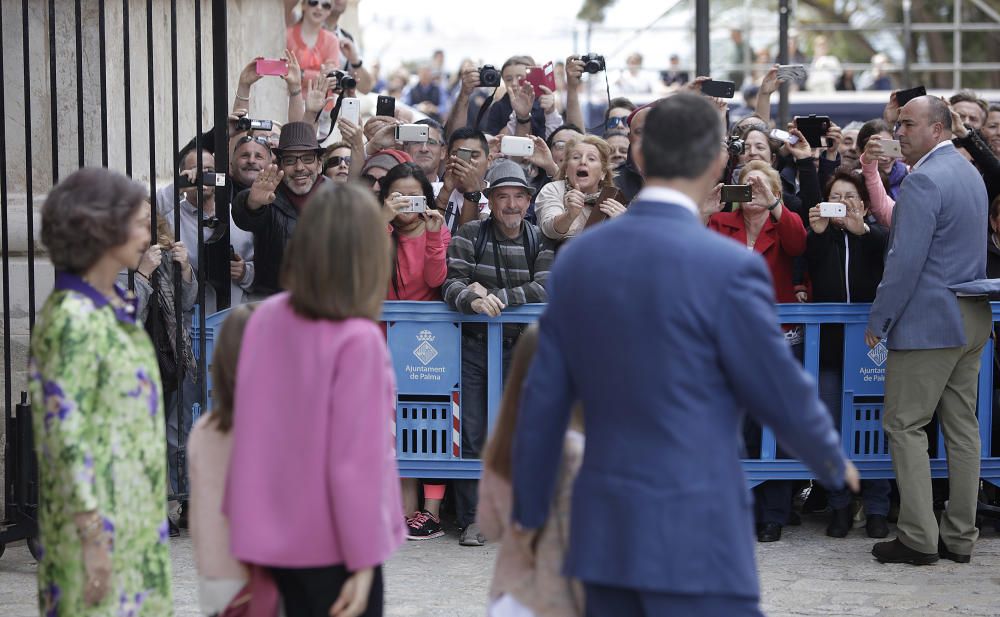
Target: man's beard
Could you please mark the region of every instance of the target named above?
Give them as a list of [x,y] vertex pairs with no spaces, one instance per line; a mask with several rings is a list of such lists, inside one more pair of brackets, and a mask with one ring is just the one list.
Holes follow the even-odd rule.
[[311,180],[306,188],[302,188],[294,184],[293,176],[286,176],[283,181],[287,189],[294,194],[299,195],[305,195],[309,193],[317,181],[317,177],[311,174],[307,175]]

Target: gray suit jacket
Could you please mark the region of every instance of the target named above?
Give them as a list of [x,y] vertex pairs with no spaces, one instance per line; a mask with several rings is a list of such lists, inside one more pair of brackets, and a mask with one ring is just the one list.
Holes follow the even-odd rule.
[[966,338],[956,295],[949,287],[986,278],[987,193],[981,175],[950,143],[935,151],[903,180],[893,213],[893,221],[884,276],[871,311],[868,327],[871,332],[886,339],[890,349],[899,350],[945,348],[965,345]]

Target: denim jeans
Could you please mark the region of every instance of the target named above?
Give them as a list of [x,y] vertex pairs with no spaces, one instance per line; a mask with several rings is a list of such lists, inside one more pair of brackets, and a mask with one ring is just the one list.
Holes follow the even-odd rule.
[[192,427],[192,406],[197,401],[199,394],[199,387],[188,374],[184,379],[182,386],[183,396],[183,410],[178,410],[178,404],[181,398],[176,389],[165,396],[165,401],[168,468],[168,489],[171,495],[187,493],[189,489],[187,476],[186,451],[186,443]]
[[[839,434],[842,417],[842,369],[838,367],[821,367],[819,377],[819,390],[821,399],[829,410],[836,428]],[[889,512],[890,502],[890,485],[887,479],[874,479],[861,481],[862,497],[866,514],[886,516]],[[851,500],[851,493],[845,488],[829,491],[828,502],[833,509],[841,509],[847,507]]]
[[[488,431],[488,382],[487,342],[483,337],[471,335],[462,335],[461,431],[462,435],[462,458],[478,459],[485,444]],[[455,499],[457,525],[464,528],[475,521],[476,506],[478,499],[478,480],[455,480],[453,484]],[[515,340],[505,338],[503,344],[502,362],[504,380],[508,372],[512,348]]]

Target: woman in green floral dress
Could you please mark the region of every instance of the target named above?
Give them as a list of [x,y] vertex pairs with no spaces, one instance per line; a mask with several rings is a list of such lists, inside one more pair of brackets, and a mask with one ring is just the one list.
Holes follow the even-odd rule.
[[30,374],[34,428],[39,465],[40,496],[39,519],[42,550],[38,571],[40,613],[44,616],[162,616],[172,614],[169,552],[166,510],[165,433],[156,356],[142,325],[135,322],[135,301],[114,282],[121,268],[135,269],[150,241],[150,208],[144,188],[124,176],[105,169],[88,168],[72,174],[50,192],[42,211],[42,237],[56,270],[55,288],[38,317],[32,338]]

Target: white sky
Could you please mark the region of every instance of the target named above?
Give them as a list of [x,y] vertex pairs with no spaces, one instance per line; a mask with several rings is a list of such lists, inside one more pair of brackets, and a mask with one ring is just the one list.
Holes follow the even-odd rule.
[[[541,63],[588,51],[585,41],[586,25],[574,18],[582,4],[582,0],[494,0],[490,2],[471,0],[364,0],[358,5],[365,55],[370,58],[381,58],[384,75],[402,61],[429,58],[434,49],[444,49],[447,69],[454,70],[465,56],[498,66],[508,57],[515,54],[530,54]],[[608,11],[604,27],[625,29],[593,37],[590,49],[606,56],[609,67],[624,66],[625,57],[634,50],[645,54],[647,67],[656,68],[666,65],[668,56],[673,52],[693,61],[693,34],[691,30],[650,32],[637,37],[636,31],[648,25],[674,3],[679,6],[656,25],[684,26],[690,23],[687,8],[691,3],[686,1],[651,2],[647,0],[618,0]],[[578,40],[574,46],[574,32]]]

